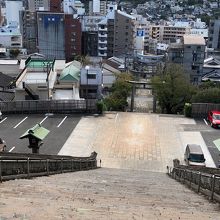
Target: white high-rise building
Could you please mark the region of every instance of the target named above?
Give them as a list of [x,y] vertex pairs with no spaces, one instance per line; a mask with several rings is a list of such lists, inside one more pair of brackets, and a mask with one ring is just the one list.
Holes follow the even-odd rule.
[[100,13],[100,0],[93,0],[93,13]]
[[107,1],[93,0],[91,1],[89,1],[89,15],[106,15],[107,13]]
[[19,11],[22,11],[23,9],[23,5],[22,1],[6,1],[6,15],[7,25],[9,25],[11,23],[15,23],[15,21],[18,25],[19,23]]

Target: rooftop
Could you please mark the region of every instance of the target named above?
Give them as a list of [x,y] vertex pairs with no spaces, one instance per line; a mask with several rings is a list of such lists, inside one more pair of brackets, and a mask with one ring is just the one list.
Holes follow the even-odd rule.
[[204,45],[205,47],[205,41],[204,37],[203,37],[199,35],[184,35],[183,38],[184,45]]
[[31,60],[27,63],[27,67],[34,68],[38,68],[47,67],[49,64],[49,66],[52,65],[53,61],[51,60]]

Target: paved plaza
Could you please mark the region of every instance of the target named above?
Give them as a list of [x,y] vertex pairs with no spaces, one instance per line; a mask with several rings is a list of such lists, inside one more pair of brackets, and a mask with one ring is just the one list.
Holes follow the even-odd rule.
[[59,154],[64,155],[82,156],[89,155],[92,151],[96,151],[98,154],[98,160],[101,159],[103,167],[113,168],[132,169],[165,172],[167,164],[171,166],[174,158],[178,158],[182,163],[186,144],[187,143],[196,143],[201,145],[204,151],[207,165],[213,168],[215,165],[204,141],[199,131],[189,131],[184,128],[187,126],[194,126],[196,122],[192,119],[189,119],[182,116],[175,116],[141,113],[137,113],[121,112],[119,113],[108,113],[103,116],[96,117],[94,116],[90,116],[82,118],[64,145]]

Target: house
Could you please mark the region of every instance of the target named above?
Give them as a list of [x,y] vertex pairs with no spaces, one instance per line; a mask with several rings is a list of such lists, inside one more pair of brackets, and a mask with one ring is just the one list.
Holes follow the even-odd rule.
[[205,57],[205,48],[206,46],[204,37],[197,35],[184,35],[182,39],[175,43],[170,44],[169,48],[168,49],[169,62],[177,63],[183,66],[183,67],[186,71],[186,74],[189,74],[192,83],[195,84],[200,84],[203,73],[203,64]]
[[210,57],[204,60],[203,68],[203,72],[202,81],[206,81],[210,80],[211,81],[220,82],[220,60],[219,60],[214,57]]
[[97,66],[87,66],[81,69],[80,86],[80,96],[81,98],[90,99],[100,99],[102,96],[102,87],[103,77],[101,68]]
[[16,79],[15,98],[17,100],[34,100],[43,99],[41,100],[50,99],[52,96],[52,91],[54,87],[54,85],[56,81],[56,73],[54,70],[54,66],[55,60],[48,60],[41,58],[36,58],[36,59],[29,57],[25,62],[25,67],[17,77]]
[[57,78],[57,82],[54,89],[53,95],[53,99],[69,99],[80,100],[79,92],[80,74],[81,73],[80,68],[77,61],[73,61],[69,63],[66,66],[58,76]]

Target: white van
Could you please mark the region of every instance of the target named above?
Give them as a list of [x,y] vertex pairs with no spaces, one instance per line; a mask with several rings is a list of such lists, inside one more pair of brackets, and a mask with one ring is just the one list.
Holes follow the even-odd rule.
[[204,155],[202,151],[201,146],[196,144],[187,144],[184,156],[184,159],[186,163],[186,165],[191,166],[206,166],[205,161]]

